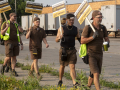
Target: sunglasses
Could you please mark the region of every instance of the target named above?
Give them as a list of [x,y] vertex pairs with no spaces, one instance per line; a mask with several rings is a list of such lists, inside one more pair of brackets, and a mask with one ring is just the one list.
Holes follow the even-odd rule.
[[96,17],[94,18],[99,18],[99,19],[103,18],[101,19],[105,18],[103,16],[101,17]]

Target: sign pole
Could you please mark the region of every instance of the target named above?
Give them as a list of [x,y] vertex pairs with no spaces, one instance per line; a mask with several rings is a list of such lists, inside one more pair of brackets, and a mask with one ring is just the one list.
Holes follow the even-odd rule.
[[93,31],[94,33],[95,31],[95,30],[88,18],[86,16],[86,19],[91,27]]
[[3,14],[5,18],[6,22],[8,21],[6,16],[4,12],[3,13]]
[[61,36],[62,34],[61,22],[60,15],[59,17],[59,22],[60,28]]
[[32,28],[33,22],[34,14],[32,14],[32,19],[31,26]]

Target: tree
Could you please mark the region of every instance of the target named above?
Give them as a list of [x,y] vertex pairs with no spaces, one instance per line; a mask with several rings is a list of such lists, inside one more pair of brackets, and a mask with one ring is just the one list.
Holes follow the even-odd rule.
[[[21,23],[21,16],[24,15],[32,15],[29,13],[25,13],[26,1],[33,1],[34,3],[34,0],[16,0],[16,5],[17,17],[17,21],[20,25]],[[11,12],[15,12],[15,0],[8,0],[9,3],[11,7],[11,10],[6,12],[6,15],[9,20],[9,15]],[[3,20],[4,20],[4,19],[3,18]]]

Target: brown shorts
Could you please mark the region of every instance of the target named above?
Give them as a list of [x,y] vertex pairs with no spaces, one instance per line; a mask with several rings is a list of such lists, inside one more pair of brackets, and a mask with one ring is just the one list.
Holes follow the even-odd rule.
[[13,43],[15,44],[11,43],[7,43],[6,45],[5,43],[5,51],[6,57],[11,57],[20,55],[19,54],[19,47],[18,43]]
[[102,62],[103,55],[97,54],[93,55],[95,56],[89,56],[89,62],[90,70],[93,75],[93,73],[97,73],[101,74]]
[[59,59],[60,65],[67,66],[69,64],[76,64],[77,60],[77,55],[76,54],[77,50],[75,49],[71,50],[67,50],[67,60],[66,61],[62,61],[61,58],[62,53],[62,49],[60,47],[59,54]]
[[37,55],[34,55],[32,50],[31,52],[30,50],[31,56],[31,58],[32,60],[37,59],[41,59],[41,55],[42,57],[41,53],[42,55],[41,49],[37,49]]

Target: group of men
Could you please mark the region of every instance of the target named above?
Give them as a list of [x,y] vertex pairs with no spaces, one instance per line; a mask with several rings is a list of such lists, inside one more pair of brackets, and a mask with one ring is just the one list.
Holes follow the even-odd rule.
[[[20,55],[19,54],[19,47],[21,44],[21,50],[23,50],[23,44],[20,36],[20,32],[23,32],[23,29],[19,26],[21,25],[17,24],[16,20],[17,16],[15,13],[10,13],[9,17],[11,18],[6,22],[6,21],[2,24],[1,29],[1,39],[3,39],[4,40],[5,50],[6,57],[3,64],[1,68],[1,74],[4,74],[5,68],[7,64],[7,67],[12,66],[9,68],[11,71],[11,75],[16,76],[18,76],[17,72],[15,70],[16,60],[16,56]],[[37,78],[40,79],[41,79],[41,76],[38,69],[38,59],[41,59],[42,45],[42,41],[46,44],[46,48],[50,47],[49,46],[47,42],[46,37],[45,31],[41,28],[39,27],[40,23],[40,18],[36,17],[34,19],[34,26],[29,28],[27,32],[26,39],[30,38],[30,40],[29,49],[31,54],[31,58],[33,61],[32,66],[31,64],[31,69],[29,73],[29,76],[34,77],[35,77],[33,73],[34,69],[35,70]],[[8,71],[8,70],[9,69],[5,70]],[[10,64],[11,62],[11,66]]]
[[[88,79],[88,84],[86,85],[90,88],[93,82],[94,82],[96,89],[96,90],[100,90],[99,76],[101,72],[102,62],[103,54],[102,47],[103,43],[103,39],[108,42],[110,42],[109,41],[106,28],[105,26],[101,25],[102,19],[103,17],[101,12],[96,10],[96,11],[93,12],[91,20],[93,20],[93,22],[92,24],[95,29],[95,32],[92,31],[90,26],[88,25],[84,28],[81,36],[80,36],[78,28],[75,26],[74,25],[74,20],[75,16],[72,14],[67,14],[66,18],[63,19],[62,23],[62,27],[58,29],[58,31],[55,42],[60,42],[59,59],[60,64],[59,75],[59,80],[58,85],[61,86],[62,86],[63,82],[62,79],[64,72],[65,66],[68,66],[69,64],[70,70],[70,74],[72,78],[74,88],[81,85],[75,80],[76,78],[75,64],[77,63],[77,57],[76,53],[77,51],[75,47],[75,37],[77,37],[78,41],[82,44],[87,44],[87,50],[89,57],[90,75]],[[1,74],[4,74],[4,70],[6,65],[9,60],[11,60],[12,75],[17,76],[18,76],[15,70],[16,58],[19,54],[19,44],[21,40],[19,35],[19,31],[23,33],[23,29],[15,22],[16,20],[16,14],[11,12],[9,21],[4,23],[3,22],[1,33],[2,36],[5,41],[5,47],[6,57],[4,61],[4,63],[1,69]],[[29,28],[27,32],[26,37],[27,39],[30,38],[29,49],[31,54],[31,58],[33,61],[31,68],[29,72],[29,76],[34,77],[35,77],[33,73],[35,69],[35,71],[38,79],[41,79],[41,76],[38,70],[38,59],[41,59],[42,49],[42,40],[45,44],[47,49],[49,47],[48,43],[47,43],[45,31],[41,28],[39,27],[40,23],[40,18],[36,17],[34,19],[34,26]],[[21,45],[23,45],[22,42]],[[62,35],[61,33],[62,31]]]

